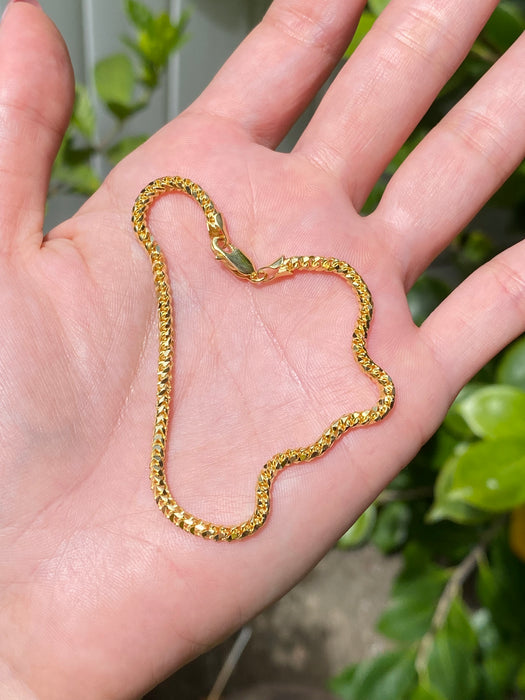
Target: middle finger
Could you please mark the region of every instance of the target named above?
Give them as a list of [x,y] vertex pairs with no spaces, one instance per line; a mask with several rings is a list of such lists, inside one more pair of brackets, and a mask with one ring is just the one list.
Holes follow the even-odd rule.
[[392,0],[334,82],[297,145],[295,152],[303,155],[317,166],[341,179],[357,208],[361,207],[379,176],[423,116],[442,87],[461,62],[497,4],[496,0],[417,0]]

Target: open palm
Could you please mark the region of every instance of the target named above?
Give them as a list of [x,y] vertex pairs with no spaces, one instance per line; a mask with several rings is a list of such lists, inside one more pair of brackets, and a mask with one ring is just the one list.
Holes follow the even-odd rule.
[[[17,697],[135,697],[281,595],[309,569],[435,430],[457,391],[480,366],[524,329],[523,245],[507,251],[469,279],[418,329],[412,323],[404,295],[415,279],[519,163],[525,148],[523,124],[525,43],[521,40],[415,151],[391,181],[378,210],[366,219],[357,213],[373,184],[464,55],[497,2],[393,0],[365,42],[338,77],[292,155],[272,150],[307,104],[348,43],[363,3],[356,0],[276,0],[267,16],[194,105],[118,166],[77,215],[42,238],[42,221],[50,166],[69,116],[72,82],[66,51],[52,24],[33,2],[11,3],[0,28],[1,180],[0,197],[0,464],[2,484],[0,527],[1,682]],[[167,174],[188,177],[203,186],[224,215],[233,241],[261,267],[282,255],[325,255],[349,261],[367,281],[376,303],[368,350],[393,378],[397,391],[396,408],[383,423],[349,432],[323,459],[284,470],[274,485],[271,514],[265,529],[242,543],[218,544],[192,537],[170,524],[155,507],[148,481],[158,346],[156,306],[150,265],[129,221],[134,198],[148,181]],[[168,260],[174,295],[176,363],[167,470],[172,491],[186,509],[205,519],[230,525],[252,515],[256,474],[274,452],[311,443],[340,414],[373,406],[378,390],[355,366],[350,349],[357,305],[347,285],[329,275],[305,274],[259,288],[242,283],[213,259],[201,210],[188,198],[174,193],[155,203],[149,223]]]

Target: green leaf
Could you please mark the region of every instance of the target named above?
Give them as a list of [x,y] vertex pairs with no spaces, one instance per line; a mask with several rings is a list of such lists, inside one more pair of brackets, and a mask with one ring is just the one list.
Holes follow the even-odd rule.
[[516,685],[517,687],[520,691],[525,693],[525,660],[521,665],[518,671],[516,681]]
[[142,57],[146,62],[145,68],[147,76],[152,79],[156,71],[151,72],[152,68],[159,70],[164,68],[172,51],[181,47],[187,37],[186,32],[186,28],[189,18],[189,13],[184,12],[177,23],[172,23],[170,17],[167,13],[162,13],[154,17],[153,21],[148,30],[140,32],[137,41],[137,47]]
[[523,592],[525,588],[525,564],[515,557],[509,548],[506,531],[493,544],[489,551],[489,561],[482,560],[478,566],[477,593],[482,605],[490,610],[494,622],[504,642],[513,642],[523,648],[525,624],[525,606]]
[[410,700],[448,700],[441,693],[434,688],[430,687],[427,682],[418,686],[414,692],[410,697]]
[[126,0],[124,6],[126,13],[133,24],[139,29],[144,30],[152,27],[154,22],[154,15],[148,7],[142,3],[135,0]]
[[356,548],[362,546],[369,540],[375,525],[377,516],[377,507],[372,503],[338,541],[338,547],[345,549]]
[[490,385],[482,388],[472,394],[458,404],[458,410],[468,425],[475,434],[481,437],[498,438],[525,435],[525,392],[514,387],[502,385]]
[[390,0],[368,0],[368,5],[370,9],[376,16],[380,14],[387,5]]
[[141,145],[148,139],[148,135],[140,135],[125,137],[109,148],[107,154],[108,159],[113,166]]
[[427,671],[430,686],[436,689],[447,700],[475,700],[477,691],[479,687],[480,678],[475,661],[475,655],[469,644],[465,644],[461,639],[449,633],[446,627],[436,633],[429,657]]
[[416,683],[416,673],[414,667],[414,660],[415,656],[412,650],[390,652],[355,665],[336,678],[330,681],[330,688],[344,700],[399,700],[405,697]]
[[95,192],[101,184],[100,180],[95,172],[88,163],[80,163],[73,165],[63,162],[55,164],[52,175],[52,179],[66,185],[70,191],[89,196]]
[[502,644],[483,657],[482,662],[483,700],[499,700],[507,697],[512,692],[518,670],[520,659],[520,655],[513,647]]
[[485,385],[472,381],[461,390],[447,413],[443,422],[443,428],[460,440],[472,441],[475,437],[475,435],[464,419],[459,408],[459,404]]
[[132,105],[135,81],[132,62],[128,56],[124,54],[115,54],[99,61],[95,67],[95,84],[99,95],[103,102],[113,111],[113,106],[115,105],[127,108]]
[[525,502],[525,436],[521,438],[504,438],[496,440],[484,441],[470,445],[458,459],[452,485],[447,495],[447,499],[461,501],[490,512],[505,512]]
[[525,17],[514,2],[501,2],[492,15],[486,25],[482,33],[482,38],[501,54],[505,52],[510,46],[521,34],[525,29]]
[[75,89],[75,99],[74,108],[71,120],[72,125],[84,136],[88,139],[92,138],[95,130],[96,118],[94,108],[86,86],[77,82]]
[[428,316],[446,297],[450,291],[450,287],[440,279],[425,274],[419,278],[407,294],[408,303],[415,324],[420,326]]
[[344,55],[345,58],[349,58],[370,30],[375,22],[376,16],[370,12],[365,10],[362,15],[350,44]]
[[516,387],[525,392],[525,336],[524,336],[511,345],[504,353],[498,365],[496,372],[496,378],[499,383]]
[[448,571],[436,568],[418,577],[405,580],[401,575],[393,585],[391,598],[377,623],[377,629],[384,635],[399,642],[411,643],[421,638],[429,628],[436,606],[450,575]]
[[376,526],[372,536],[373,543],[384,553],[390,553],[400,548],[406,541],[408,535],[411,513],[409,506],[405,503],[399,501],[395,501],[382,507],[379,513]]
[[486,511],[476,508],[462,500],[452,497],[448,497],[452,488],[457,468],[461,454],[468,448],[468,443],[459,443],[457,453],[445,462],[441,470],[435,483],[435,498],[433,506],[427,514],[426,519],[428,523],[434,523],[445,519],[461,524],[478,524],[484,522],[490,515]]

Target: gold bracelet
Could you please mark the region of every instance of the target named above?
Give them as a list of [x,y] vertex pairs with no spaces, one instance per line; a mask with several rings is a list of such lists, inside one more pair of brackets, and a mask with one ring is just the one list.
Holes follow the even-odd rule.
[[[282,257],[269,266],[256,269],[244,253],[232,245],[227,235],[222,217],[209,197],[200,186],[188,179],[176,176],[169,176],[154,180],[141,191],[133,207],[132,220],[136,233],[150,257],[158,303],[159,325],[159,354],[156,410],[150,467],[150,479],[155,501],[165,516],[182,529],[194,535],[217,541],[232,541],[251,535],[265,523],[270,507],[270,493],[272,482],[280,470],[293,464],[313,460],[331,448],[335,441],[351,428],[376,422],[384,418],[393,406],[395,392],[392,380],[367,354],[366,341],[373,308],[371,295],[361,276],[345,261],[317,256]],[[147,226],[147,214],[152,204],[159,196],[172,190],[191,196],[201,207],[205,215],[213,253],[235,275],[258,285],[300,271],[329,272],[341,276],[352,288],[359,302],[359,312],[353,336],[353,351],[355,359],[364,371],[380,388],[380,396],[376,404],[368,410],[350,413],[342,416],[331,424],[314,443],[305,447],[286,450],[275,455],[264,465],[257,479],[255,511],[248,520],[233,526],[221,525],[205,521],[184,510],[173,497],[167,484],[165,470],[166,442],[169,419],[173,358],[173,332],[171,291],[165,258]]]

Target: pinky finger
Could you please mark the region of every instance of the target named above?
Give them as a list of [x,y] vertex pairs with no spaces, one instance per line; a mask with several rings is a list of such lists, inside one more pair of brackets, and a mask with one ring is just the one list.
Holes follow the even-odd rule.
[[525,240],[499,255],[472,274],[431,314],[421,327],[423,338],[432,349],[434,356],[444,371],[451,393],[455,394],[470,378],[511,341],[525,331]]

